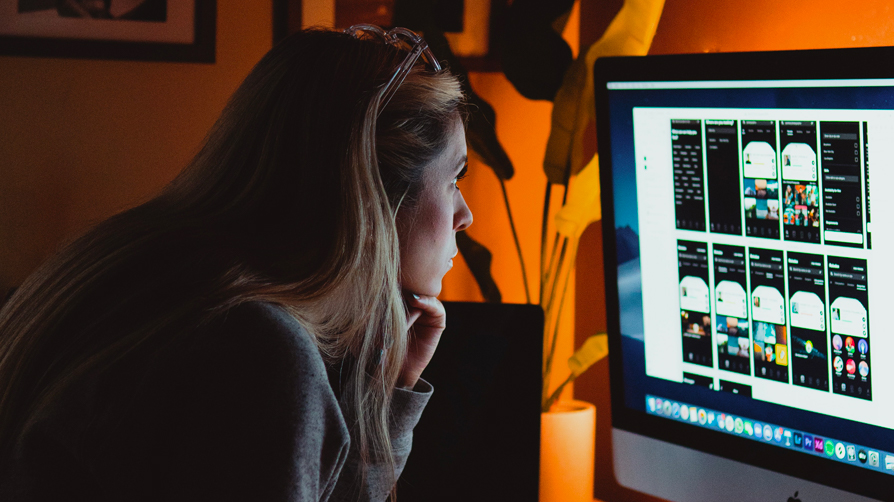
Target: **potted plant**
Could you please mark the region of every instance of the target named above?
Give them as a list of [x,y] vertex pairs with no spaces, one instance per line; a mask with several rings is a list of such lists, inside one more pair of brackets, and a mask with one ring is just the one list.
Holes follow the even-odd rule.
[[[645,55],[651,45],[665,0],[625,0],[624,5],[600,39],[580,54],[563,75],[561,86],[555,94],[551,130],[543,167],[548,179],[544,208],[541,238],[540,303],[545,312],[543,383],[542,389],[540,501],[592,501],[595,445],[595,406],[582,401],[559,399],[566,386],[608,353],[606,334],[592,334],[568,360],[569,375],[552,390],[551,383],[558,367],[555,363],[559,324],[571,273],[574,269],[580,237],[591,223],[601,219],[598,153],[586,162],[583,151],[584,132],[595,119],[595,103],[593,83],[593,65],[598,57],[613,55]],[[565,185],[563,205],[554,218],[555,234],[548,261],[546,232],[551,188],[553,184]]]

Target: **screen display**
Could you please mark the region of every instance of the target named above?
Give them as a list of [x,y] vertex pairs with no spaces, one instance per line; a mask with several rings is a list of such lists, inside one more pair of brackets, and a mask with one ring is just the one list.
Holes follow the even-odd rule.
[[879,363],[894,358],[894,337],[884,337],[886,312],[894,299],[894,213],[891,198],[877,197],[875,221],[870,218],[870,181],[879,188],[894,184],[894,142],[886,140],[894,131],[894,80],[869,80],[608,82],[611,185],[617,263],[617,293],[623,356],[624,404],[629,408],[837,462],[894,476],[894,385],[894,365]]

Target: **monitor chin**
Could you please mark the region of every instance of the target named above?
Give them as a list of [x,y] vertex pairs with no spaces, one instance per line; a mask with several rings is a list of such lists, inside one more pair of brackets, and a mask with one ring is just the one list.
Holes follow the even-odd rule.
[[[614,472],[619,485],[654,496],[674,501],[701,502],[715,502],[719,500],[735,500],[741,502],[768,502],[777,501],[802,502],[829,501],[872,502],[876,500],[783,474],[619,429],[612,429]],[[681,478],[685,471],[685,483]]]

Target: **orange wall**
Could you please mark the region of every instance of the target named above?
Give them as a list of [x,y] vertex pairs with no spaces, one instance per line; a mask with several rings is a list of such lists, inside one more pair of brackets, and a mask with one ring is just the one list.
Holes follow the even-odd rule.
[[839,1],[835,0],[750,0],[746,2],[723,0],[668,0],[650,53],[663,54],[691,52],[722,52],[768,50],[855,47],[890,45],[894,42],[894,8],[889,0]]
[[0,293],[19,283],[65,240],[96,222],[153,195],[186,165],[239,82],[270,47],[272,40],[272,0],[229,0],[218,3],[217,64],[200,64],[6,57],[0,57]]
[[[653,43],[650,54],[752,51],[894,45],[894,8],[883,0],[864,0],[856,2],[842,2],[838,0],[750,0],[746,2],[725,0],[667,0]],[[592,402],[597,405],[595,496],[606,501],[652,501],[658,500],[617,486],[612,469],[611,424],[611,410],[608,387],[608,363],[603,360],[577,380],[574,397]],[[605,329],[602,258],[601,223],[590,227],[583,236],[578,261],[575,336],[579,343],[592,332]],[[621,4],[620,0],[581,0],[581,43],[584,48],[597,39]]]

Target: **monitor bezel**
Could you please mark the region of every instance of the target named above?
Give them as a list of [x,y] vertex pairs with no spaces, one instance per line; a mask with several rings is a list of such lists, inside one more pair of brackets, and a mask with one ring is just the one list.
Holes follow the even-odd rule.
[[840,463],[834,466],[842,476],[823,476],[834,461],[704,428],[666,419],[628,408],[625,404],[622,343],[620,329],[620,314],[617,284],[618,275],[617,264],[608,82],[649,82],[759,80],[863,79],[894,78],[894,65],[883,66],[879,61],[894,61],[894,47],[862,48],[728,53],[681,54],[638,57],[610,57],[598,59],[593,69],[596,110],[596,124],[600,167],[603,229],[603,245],[606,310],[610,352],[609,363],[613,428],[620,429],[755,466],[776,471],[813,482],[865,496],[883,499],[891,494],[882,487],[891,487],[894,476]]

